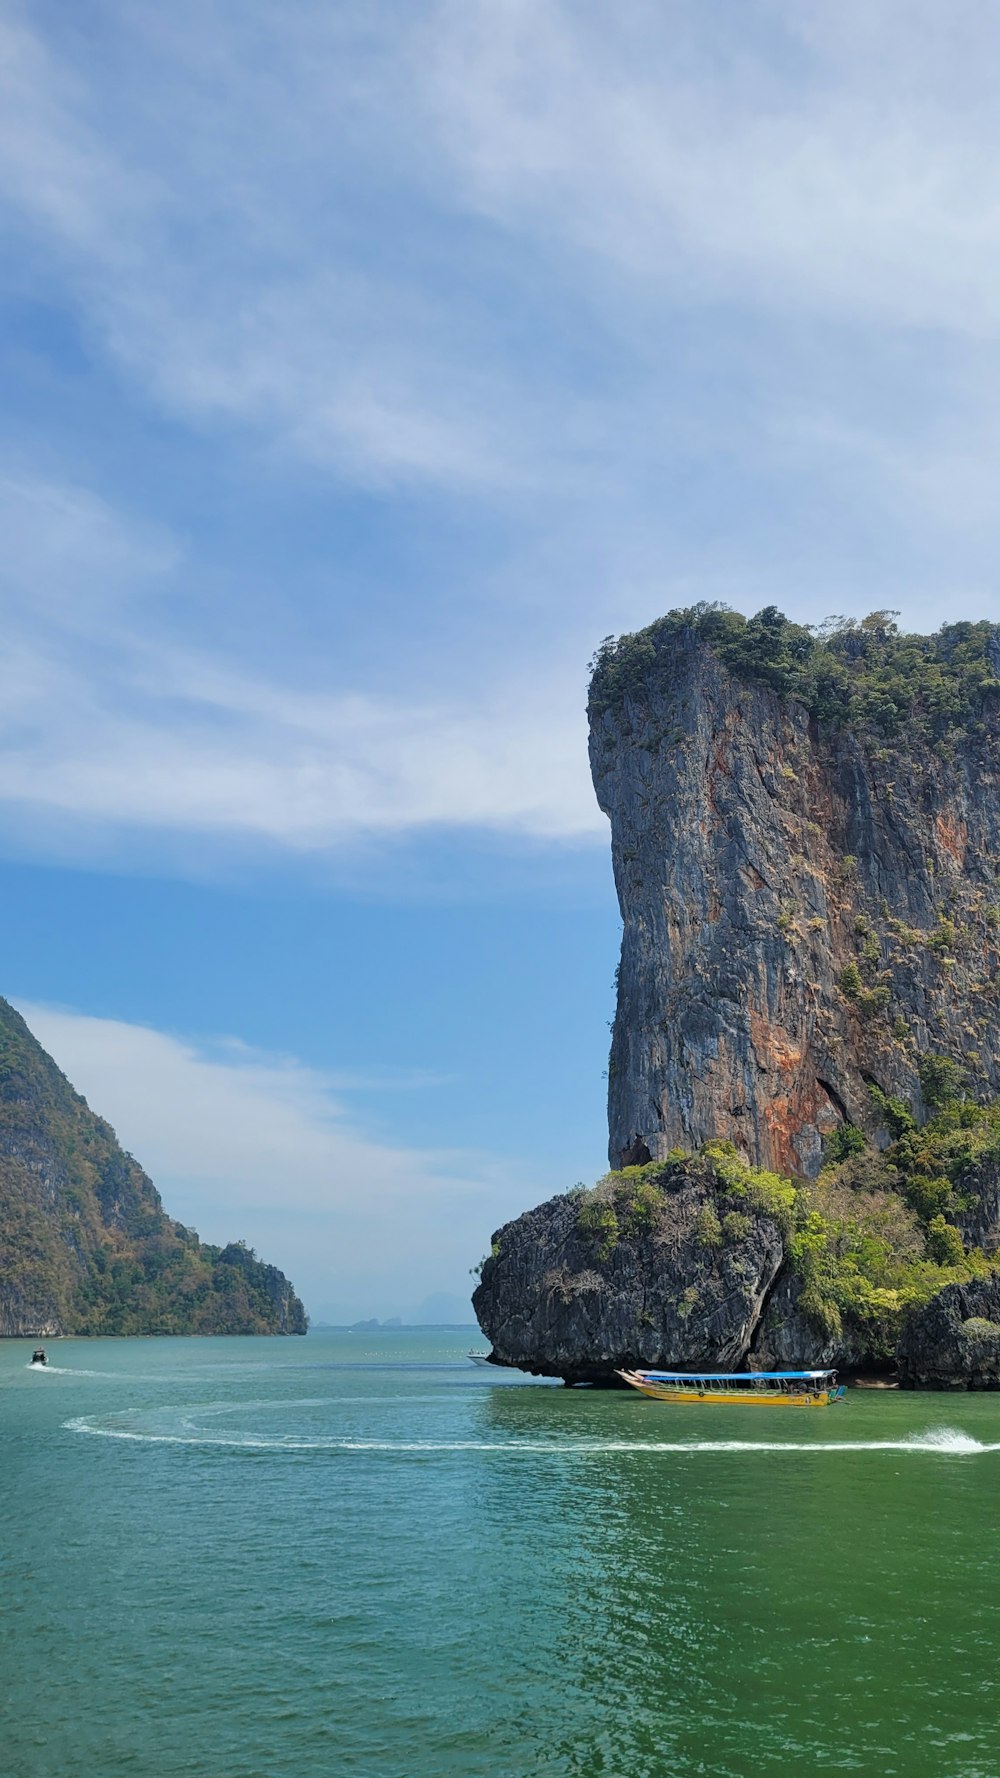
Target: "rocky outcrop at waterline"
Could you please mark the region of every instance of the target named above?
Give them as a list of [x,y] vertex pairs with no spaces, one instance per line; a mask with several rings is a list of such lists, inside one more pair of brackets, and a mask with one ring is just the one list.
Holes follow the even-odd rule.
[[305,1334],[307,1316],[287,1277],[238,1241],[221,1248],[200,1242],[196,1234],[165,1214],[157,1189],[135,1160],[120,1147],[110,1126],[91,1111],[10,1004],[0,998],[0,1336],[54,1337],[60,1334]]
[[1000,1276],[995,1273],[944,1289],[911,1318],[901,1340],[898,1355],[900,1379],[905,1387],[931,1389],[1000,1390]]
[[[901,1137],[884,1156],[870,1149],[824,1169],[817,1181],[794,1182],[749,1166],[729,1144],[707,1144],[700,1153],[610,1174],[594,1188],[556,1196],[496,1231],[472,1300],[478,1323],[492,1343],[494,1362],[571,1381],[612,1382],[619,1368],[772,1369],[830,1366],[849,1372],[896,1373],[913,1386],[953,1386],[964,1374],[969,1388],[997,1387],[1000,1367],[1000,1275],[996,1270],[1000,1219],[987,1222],[1000,1146],[1000,1115],[993,1108],[963,1129],[945,1113],[924,1131]],[[962,1184],[961,1202],[983,1232],[984,1247],[968,1246],[938,1205],[955,1210],[949,1167]],[[996,1344],[986,1341],[986,1321],[997,1320]]]
[[609,1175],[591,1191],[576,1190],[553,1198],[496,1231],[472,1301],[479,1325],[492,1342],[494,1362],[571,1381],[612,1382],[618,1369],[667,1367],[692,1370],[794,1367],[883,1363],[886,1356],[883,1331],[864,1330],[807,1282],[808,1267],[795,1235],[809,1215],[793,1182],[748,1168],[727,1145],[707,1145],[703,1153]]
[[668,1354],[672,1366],[740,1368],[747,1358],[783,1261],[782,1218],[789,1204],[768,1206],[727,1194],[710,1159],[695,1158],[650,1176],[651,1169],[592,1193],[572,1193],[551,1199],[497,1232],[472,1301],[476,1316],[500,1363],[573,1381],[607,1381],[620,1368],[656,1365]]

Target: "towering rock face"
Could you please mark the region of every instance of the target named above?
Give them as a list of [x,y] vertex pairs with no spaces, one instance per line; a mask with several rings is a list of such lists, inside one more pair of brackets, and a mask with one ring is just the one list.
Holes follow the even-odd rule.
[[908,1387],[1000,1388],[1000,641],[990,624],[954,623],[932,638],[901,636],[885,613],[818,637],[770,608],[751,620],[703,606],[601,646],[591,687],[591,759],[599,799],[610,820],[624,932],[609,1080],[611,1173],[591,1190],[553,1199],[496,1231],[473,1302],[496,1361],[574,1379],[610,1381],[621,1366],[796,1368],[817,1365],[892,1372]]
[[614,869],[624,928],[609,1076],[609,1154],[613,1168],[658,1159],[713,1139],[730,1139],[753,1163],[795,1176],[816,1175],[825,1138],[846,1120],[884,1144],[877,1090],[923,1115],[920,1057],[953,1060],[980,1099],[1000,1093],[1000,637],[984,625],[960,625],[903,653],[881,618],[839,637],[828,667],[796,628],[767,612],[757,660],[744,638],[710,613],[680,614],[600,651],[591,691],[591,764],[598,800],[611,822]]
[[49,1337],[60,1334],[188,1334],[305,1333],[306,1315],[288,1279],[239,1242],[221,1249],[201,1243],[195,1233],[165,1215],[158,1192],[136,1161],[121,1149],[109,1124],[94,1114],[42,1048],[14,1008],[0,998],[0,1336]]

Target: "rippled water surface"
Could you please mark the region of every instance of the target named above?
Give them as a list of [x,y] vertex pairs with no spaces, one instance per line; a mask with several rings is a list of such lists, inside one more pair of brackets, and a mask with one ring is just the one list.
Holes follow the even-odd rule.
[[676,1406],[498,1378],[466,1362],[461,1334],[312,1334],[305,1340],[53,1342],[48,1373],[29,1368],[31,1343],[0,1341],[0,1770],[3,1778],[508,1778],[654,1778],[851,1771],[925,1778],[1000,1778],[1000,1399],[855,1392],[830,1412]]

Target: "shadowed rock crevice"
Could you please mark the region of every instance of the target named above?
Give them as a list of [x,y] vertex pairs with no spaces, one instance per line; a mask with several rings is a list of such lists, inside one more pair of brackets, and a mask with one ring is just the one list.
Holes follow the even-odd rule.
[[850,1121],[846,1105],[839,1093],[830,1083],[818,1077],[817,1084],[821,1090],[825,1093],[842,1121],[846,1122]]

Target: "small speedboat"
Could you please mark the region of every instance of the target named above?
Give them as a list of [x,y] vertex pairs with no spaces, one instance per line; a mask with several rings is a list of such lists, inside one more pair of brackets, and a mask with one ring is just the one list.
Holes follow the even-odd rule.
[[490,1353],[483,1351],[470,1351],[467,1356],[470,1361],[476,1365],[483,1366],[491,1363]]
[[38,1347],[33,1352],[31,1361],[32,1365],[46,1366],[48,1362],[46,1353],[44,1348]]

